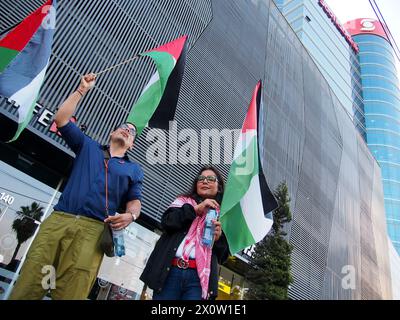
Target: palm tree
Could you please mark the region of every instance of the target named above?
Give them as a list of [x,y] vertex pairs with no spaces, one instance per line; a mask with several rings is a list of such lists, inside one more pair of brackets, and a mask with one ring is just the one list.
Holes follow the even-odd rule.
[[22,244],[34,235],[37,225],[34,221],[39,221],[44,214],[43,209],[37,202],[33,202],[30,206],[21,206],[20,210],[16,212],[18,216],[13,222],[12,226],[12,230],[16,233],[17,241],[17,245],[11,260],[8,266],[14,264],[16,256]]

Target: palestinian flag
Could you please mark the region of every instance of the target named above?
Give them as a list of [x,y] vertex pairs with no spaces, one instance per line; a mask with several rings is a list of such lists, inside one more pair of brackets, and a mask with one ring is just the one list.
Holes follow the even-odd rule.
[[134,123],[137,127],[139,135],[146,126],[164,129],[168,129],[169,125],[169,121],[173,120],[178,100],[180,88],[183,76],[186,56],[186,44],[187,36],[184,36],[164,45],[141,54],[141,56],[147,56],[151,57],[156,65],[157,70],[143,90],[141,95],[136,103],[132,108],[128,117],[127,121]]
[[261,165],[258,142],[258,116],[262,103],[261,80],[255,88],[253,95],[234,154],[221,207],[221,214],[220,220],[222,224],[222,228],[227,238],[231,253],[234,254],[247,247],[263,239],[267,234],[273,225],[272,210],[276,209],[278,205],[267,184]]
[[14,136],[11,141],[16,140],[32,118],[33,110],[39,95],[40,88],[44,80],[45,74],[50,58],[54,29],[56,4],[56,0],[49,0],[26,18],[0,41],[0,94],[19,105],[18,112],[18,128]]

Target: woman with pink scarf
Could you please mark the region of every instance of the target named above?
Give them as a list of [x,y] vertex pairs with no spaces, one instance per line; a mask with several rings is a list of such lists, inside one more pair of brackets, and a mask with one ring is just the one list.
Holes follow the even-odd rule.
[[218,292],[218,264],[222,264],[229,257],[229,247],[221,228],[221,223],[217,220],[213,221],[215,227],[214,236],[214,243],[212,248],[203,245],[202,239],[206,214],[210,208],[216,209],[218,214],[224,190],[224,183],[221,175],[215,167],[209,166],[202,168],[194,179],[191,191],[184,195],[178,196],[162,216],[161,223],[164,230],[154,249],[140,278],[149,288],[153,289],[153,300],[188,300],[215,299]]

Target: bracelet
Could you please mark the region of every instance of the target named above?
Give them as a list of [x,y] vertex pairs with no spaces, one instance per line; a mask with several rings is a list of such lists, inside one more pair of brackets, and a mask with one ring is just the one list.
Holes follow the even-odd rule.
[[131,214],[132,218],[132,222],[135,221],[136,221],[137,217],[135,213],[131,212],[128,212]]
[[82,90],[78,89],[75,91],[78,92],[81,96],[82,97],[85,95],[80,91]]

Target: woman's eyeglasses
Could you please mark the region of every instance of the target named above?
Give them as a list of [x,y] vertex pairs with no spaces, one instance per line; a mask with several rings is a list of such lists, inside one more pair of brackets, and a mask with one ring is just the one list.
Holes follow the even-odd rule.
[[199,182],[202,181],[207,180],[207,182],[216,182],[218,180],[216,176],[211,176],[213,175],[208,176],[200,175],[197,177],[197,181]]

